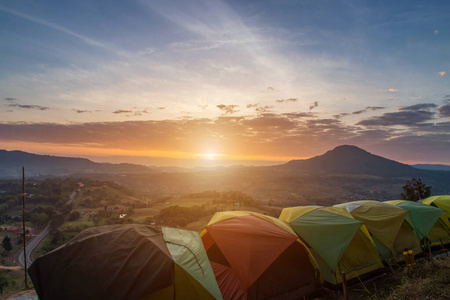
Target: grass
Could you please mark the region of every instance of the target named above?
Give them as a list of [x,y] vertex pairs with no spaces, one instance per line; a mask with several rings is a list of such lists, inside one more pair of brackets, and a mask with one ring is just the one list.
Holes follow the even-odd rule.
[[[368,283],[362,283],[349,287],[349,299],[390,300],[417,300],[427,299],[440,300],[449,299],[450,295],[450,258],[442,259],[424,260],[411,267],[400,268],[397,273],[395,278],[390,272],[383,277]],[[326,291],[320,299],[330,299],[339,300],[344,299],[342,292]]]

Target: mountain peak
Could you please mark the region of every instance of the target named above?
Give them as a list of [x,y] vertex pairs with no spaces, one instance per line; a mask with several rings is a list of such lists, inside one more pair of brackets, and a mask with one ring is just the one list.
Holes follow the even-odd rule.
[[309,172],[322,172],[348,174],[365,174],[386,177],[393,177],[403,175],[409,176],[415,173],[415,169],[408,165],[384,158],[380,156],[372,154],[354,145],[340,145],[322,155],[317,156],[306,160],[293,160],[284,165],[292,169],[305,170]]

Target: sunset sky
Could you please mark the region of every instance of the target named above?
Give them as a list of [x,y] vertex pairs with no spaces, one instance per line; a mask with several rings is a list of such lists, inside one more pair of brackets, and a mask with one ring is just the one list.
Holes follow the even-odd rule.
[[167,165],[180,164],[183,159],[194,159],[193,165],[209,162],[232,164],[238,161],[250,164],[272,163],[319,155],[341,144],[355,145],[375,154],[406,163],[450,163],[450,1],[326,1],[318,0],[242,1],[197,0],[183,1],[100,1],[0,0],[0,149],[66,156],[89,157],[99,160],[130,161]]

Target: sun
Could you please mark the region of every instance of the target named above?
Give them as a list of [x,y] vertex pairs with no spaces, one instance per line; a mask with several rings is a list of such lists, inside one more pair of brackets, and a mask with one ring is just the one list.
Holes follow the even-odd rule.
[[206,153],[201,155],[204,159],[209,160],[214,160],[217,156],[217,154],[213,153]]

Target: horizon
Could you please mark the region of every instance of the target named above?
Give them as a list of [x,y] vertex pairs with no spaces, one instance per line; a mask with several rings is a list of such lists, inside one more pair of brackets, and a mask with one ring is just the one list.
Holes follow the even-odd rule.
[[14,1],[0,4],[1,37],[4,42],[0,49],[3,59],[0,64],[0,144],[2,148],[49,155],[150,161],[171,165],[195,162],[207,166],[217,163],[245,162],[259,164],[310,158],[344,144],[357,146],[373,154],[407,164],[450,164],[450,30],[450,2],[430,1],[423,3],[380,1],[375,3],[352,0],[326,2],[289,0],[278,3],[271,1],[197,0],[193,2],[140,0],[105,4],[90,0],[71,2]]
[[[252,167],[281,165],[293,160],[306,160],[317,156],[321,156],[335,149],[334,148],[310,157],[297,158],[293,158],[286,160],[273,161],[263,160],[233,160],[231,159],[225,160],[215,157],[180,158],[160,157],[125,156],[102,156],[62,155],[51,153],[33,153],[16,149],[12,150],[4,149],[0,149],[0,150],[25,152],[31,154],[55,156],[56,157],[79,158],[87,159],[97,163],[108,163],[117,164],[126,163],[147,166],[145,167],[168,168],[184,168],[188,169],[203,168],[213,168],[230,167],[243,166]],[[400,163],[413,166],[416,165],[435,165],[450,166],[450,164],[430,163],[409,163],[393,160]],[[373,155],[381,156],[354,145],[340,145],[336,147],[349,146],[354,146]],[[392,160],[391,158],[380,156],[386,159]]]

